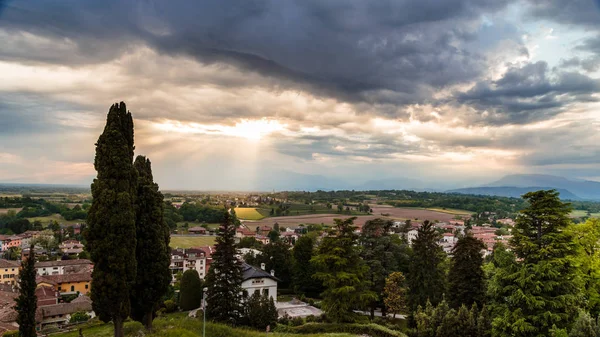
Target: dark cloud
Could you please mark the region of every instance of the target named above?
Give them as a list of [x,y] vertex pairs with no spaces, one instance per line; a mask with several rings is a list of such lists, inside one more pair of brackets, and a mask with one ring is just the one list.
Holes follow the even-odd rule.
[[560,23],[585,26],[592,29],[598,29],[600,26],[600,1],[596,0],[527,0],[531,7],[530,14],[537,18],[542,18]]
[[[72,65],[86,62],[100,62],[110,59],[138,43],[147,44],[164,53],[189,55],[206,64],[228,63],[247,70],[305,85],[314,93],[338,97],[344,100],[399,104],[419,103],[429,100],[435,90],[476,78],[486,70],[486,60],[481,47],[515,32],[506,25],[500,25],[495,33],[487,32],[485,39],[477,33],[482,29],[477,22],[482,14],[490,15],[506,6],[509,0],[387,1],[276,1],[240,0],[224,3],[220,1],[187,2],[105,1],[65,0],[58,2],[34,0],[25,2],[10,2],[0,21],[0,27],[12,32],[27,32],[56,39],[68,51],[62,60]],[[44,62],[61,62],[61,56],[51,51],[32,54],[35,43],[25,45],[0,54],[7,58],[27,57]]]
[[591,56],[586,58],[574,57],[567,59],[562,59],[558,67],[565,68],[580,68],[587,72],[594,72],[600,69],[600,55],[595,56]]
[[546,62],[539,61],[535,63],[530,63],[520,68],[514,67],[510,69],[498,81],[480,81],[469,91],[457,95],[459,102],[466,103],[476,107],[481,111],[486,111],[487,115],[482,115],[480,120],[494,124],[522,124],[546,119],[563,112],[566,107],[575,102],[588,102],[597,100],[591,95],[600,90],[600,82],[580,73],[560,71],[556,73],[550,73]]

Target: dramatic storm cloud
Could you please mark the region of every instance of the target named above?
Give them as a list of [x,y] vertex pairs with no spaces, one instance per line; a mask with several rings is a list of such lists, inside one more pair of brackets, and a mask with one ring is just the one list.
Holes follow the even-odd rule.
[[36,0],[0,2],[0,181],[88,184],[95,173],[93,169],[94,142],[101,130],[108,107],[114,102],[124,100],[136,119],[136,151],[152,158],[158,182],[165,188],[212,189],[351,188],[372,180],[394,178],[417,178],[436,186],[452,187],[486,181],[511,172],[543,172],[583,178],[598,178],[591,168],[597,164],[598,104],[600,57],[600,5],[594,0],[571,1],[567,7],[561,1],[509,0],[282,1],[250,0],[193,2],[140,0],[120,1]]

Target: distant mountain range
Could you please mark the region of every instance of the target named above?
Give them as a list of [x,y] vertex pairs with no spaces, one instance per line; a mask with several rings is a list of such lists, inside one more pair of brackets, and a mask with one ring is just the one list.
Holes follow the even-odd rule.
[[569,200],[600,200],[600,182],[585,180],[576,180],[558,176],[534,174],[517,174],[513,175],[508,175],[492,183],[477,187],[455,189],[446,191],[452,193],[505,196],[510,197],[517,197],[528,192],[544,189],[555,189],[559,192],[562,199]]

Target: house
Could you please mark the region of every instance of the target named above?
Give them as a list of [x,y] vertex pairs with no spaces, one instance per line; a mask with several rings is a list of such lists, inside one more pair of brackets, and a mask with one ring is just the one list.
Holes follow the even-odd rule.
[[80,296],[69,303],[62,303],[54,305],[39,307],[36,314],[40,323],[40,328],[42,329],[49,325],[61,326],[68,323],[73,313],[84,311],[92,318],[96,316],[92,309],[92,300],[87,296]]
[[247,228],[239,227],[241,228],[237,228],[236,231],[235,237],[239,239],[249,237],[255,237],[256,235],[256,233]]
[[257,233],[263,235],[268,235],[268,234],[273,228],[269,226],[261,226],[257,229]]
[[85,250],[83,245],[80,241],[76,240],[68,240],[66,241],[65,241],[59,245],[59,249],[64,255],[68,255],[72,256],[77,255]]
[[299,236],[297,233],[293,232],[289,232],[285,231],[285,232],[280,233],[280,239],[285,242],[291,245],[296,244],[294,243],[298,240]]
[[16,235],[11,235],[13,236],[6,237],[2,242],[2,251],[6,251],[13,247],[20,248],[21,246],[21,241],[22,241],[21,237]]
[[58,304],[59,293],[53,287],[45,285],[38,285],[35,292],[37,299],[37,306],[39,307]]
[[15,285],[17,280],[18,272],[19,274],[20,262],[14,261],[4,259],[0,259],[0,283],[6,284]]
[[52,275],[38,276],[36,280],[38,286],[47,286],[51,287],[62,295],[76,294],[77,293],[86,294],[90,291],[90,287],[92,278],[90,272],[85,272],[81,273]]
[[201,227],[197,226],[196,227],[192,227],[188,229],[188,232],[191,234],[206,234],[206,228]]
[[268,236],[260,235],[257,234],[255,237],[256,241],[258,241],[266,245],[270,243],[270,240]]
[[67,260],[45,261],[36,263],[35,267],[36,267],[38,275],[42,276],[47,275],[60,275],[70,273],[77,273],[87,271],[91,271],[93,265],[91,261],[86,259],[78,259],[76,260]]
[[195,248],[186,249],[178,248],[171,251],[171,262],[169,267],[173,278],[171,282],[175,282],[175,276],[180,272],[182,273],[191,269],[197,271],[201,279],[204,279],[208,270],[206,260],[206,254],[203,249]]
[[254,293],[265,294],[272,298],[277,303],[277,286],[279,279],[274,276],[274,271],[268,272],[265,271],[265,263],[261,264],[261,268],[254,267],[246,263],[242,263],[243,276],[242,289],[248,296],[252,296]]
[[417,239],[418,234],[418,230],[416,229],[412,229],[407,232],[407,240],[410,246],[411,244],[412,246],[412,242]]

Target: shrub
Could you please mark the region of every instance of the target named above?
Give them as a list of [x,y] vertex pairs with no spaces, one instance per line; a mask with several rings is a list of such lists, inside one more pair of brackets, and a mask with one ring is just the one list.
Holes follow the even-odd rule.
[[180,287],[181,287],[179,300],[180,300],[179,306],[182,310],[186,311],[195,309],[199,307],[201,303],[203,294],[202,293],[203,284],[199,277],[199,273],[195,270],[191,269],[183,273]]
[[177,307],[175,301],[171,300],[167,300],[163,303],[166,314],[167,313],[171,313],[175,311]]
[[17,330],[15,331],[9,331],[4,333],[3,336],[6,337],[19,337],[19,331]]
[[300,317],[296,317],[292,319],[291,318],[290,325],[293,326],[297,327],[303,325],[304,323],[303,319]]
[[308,323],[300,326],[292,327],[278,326],[278,331],[283,332],[301,334],[337,333],[346,333],[360,335],[368,335],[372,337],[406,337],[406,335],[400,332],[392,330],[376,324],[345,324],[335,323],[331,324],[325,323]]
[[85,311],[80,311],[72,314],[70,318],[70,323],[83,322],[89,321],[88,320],[92,317],[85,312]]

